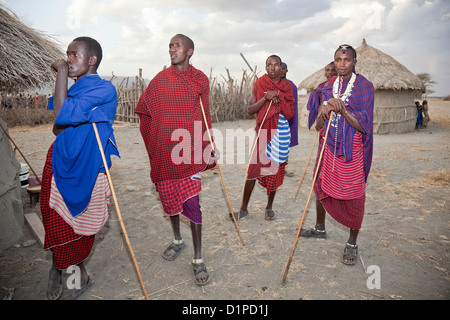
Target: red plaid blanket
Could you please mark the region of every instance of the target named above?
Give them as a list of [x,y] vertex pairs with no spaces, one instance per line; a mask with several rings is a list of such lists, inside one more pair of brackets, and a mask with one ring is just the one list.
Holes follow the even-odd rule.
[[209,81],[205,74],[191,66],[186,72],[179,72],[172,66],[156,74],[140,98],[135,111],[141,119],[140,130],[150,159],[151,173],[151,178],[154,183],[167,180],[180,179],[191,176],[206,169],[209,158],[203,156],[211,154],[205,148],[211,148],[203,118],[200,102],[201,97],[209,128],[211,129],[211,122],[209,108]]
[[[276,105],[267,101],[259,111],[257,115],[255,129],[257,134],[262,122],[261,132],[252,159],[250,159],[250,164],[247,179],[252,179],[270,174],[275,174],[278,170],[278,165],[271,163],[265,154],[265,150],[267,145],[270,141],[275,133],[278,125],[280,111],[286,119],[291,119],[295,113],[295,100],[293,96],[291,83],[285,79],[280,79],[275,83],[265,74],[254,83],[253,91],[253,95],[256,100],[260,99],[264,96],[265,92],[274,90],[279,92],[279,96],[280,102]],[[270,108],[264,121],[263,120],[270,104]]]
[[54,210],[49,206],[49,202],[51,187],[51,181],[53,173],[52,168],[52,159],[53,143],[48,152],[43,172],[42,178],[40,207],[45,231],[44,250],[51,249],[56,266],[59,270],[67,269],[69,266],[78,264],[86,259],[89,255],[94,244],[95,239],[95,235],[89,236],[84,236],[76,234],[71,226],[65,222],[63,218]]

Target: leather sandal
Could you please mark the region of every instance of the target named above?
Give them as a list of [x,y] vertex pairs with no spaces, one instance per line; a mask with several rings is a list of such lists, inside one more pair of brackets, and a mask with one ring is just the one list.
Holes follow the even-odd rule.
[[[171,243],[167,249],[163,252],[162,256],[165,260],[169,261],[173,261],[179,254],[184,247],[185,247],[185,243],[183,242],[179,244],[173,243]],[[172,251],[175,253],[172,256],[169,254],[171,250]]]
[[355,265],[357,260],[358,254],[358,245],[355,245],[347,243],[344,249],[344,252],[342,258],[342,262],[347,265]]
[[301,229],[300,232],[300,236],[304,237],[323,238],[327,238],[327,235],[326,230],[319,230],[314,227],[315,228],[307,229]]

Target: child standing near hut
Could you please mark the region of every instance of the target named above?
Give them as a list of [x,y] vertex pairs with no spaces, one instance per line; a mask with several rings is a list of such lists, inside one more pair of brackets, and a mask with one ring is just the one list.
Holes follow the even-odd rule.
[[[96,122],[107,161],[111,165],[110,155],[119,155],[115,142],[112,126],[115,116],[117,104],[117,95],[114,86],[108,81],[101,79],[96,72],[102,58],[102,49],[97,41],[88,37],[78,37],[70,43],[67,50],[67,60],[61,59],[55,61],[50,67],[56,73],[55,94],[48,102],[48,109],[54,111],[55,121],[53,132],[57,137],[48,152],[42,178],[41,201],[41,209],[45,233],[44,249],[52,251],[52,266],[50,270],[47,296],[49,300],[66,299],[75,299],[85,291],[92,283],[83,262],[89,255],[94,244],[95,235],[108,219],[109,188],[101,156],[92,123]],[[68,77],[73,78],[76,82],[68,89]],[[70,276],[71,282],[63,280],[68,272],[76,277]]]
[[427,100],[424,100],[422,104],[423,117],[422,124],[423,128],[426,128],[430,120],[429,114],[428,111],[428,104]]

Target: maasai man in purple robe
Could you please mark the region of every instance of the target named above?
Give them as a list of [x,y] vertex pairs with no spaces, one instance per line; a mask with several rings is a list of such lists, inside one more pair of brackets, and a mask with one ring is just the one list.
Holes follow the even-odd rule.
[[[292,87],[293,95],[295,100],[294,104],[295,106],[294,115],[295,116],[290,119],[288,119],[291,135],[290,148],[294,147],[298,145],[298,91],[297,87],[294,82],[286,78],[286,73],[288,72],[288,68],[286,63],[282,61],[280,73],[280,78],[285,79],[291,83]],[[285,174],[286,176],[291,177],[294,175],[294,172],[289,170],[289,172],[286,167]]]
[[[350,234],[344,249],[342,260],[344,264],[352,265],[356,263],[358,254],[357,237],[363,220],[365,203],[365,187],[372,162],[373,146],[373,126],[374,92],[373,84],[360,74],[355,75],[356,52],[350,45],[342,45],[336,50],[334,62],[338,76],[332,84],[325,84],[321,92],[321,103],[316,121],[316,129],[320,131],[319,153],[325,142],[323,158],[320,164],[320,172],[314,187],[317,199],[322,203],[324,210],[317,210],[317,214],[315,227],[309,230],[301,230],[300,235],[312,237],[326,237],[325,224],[325,213],[327,212],[337,221],[350,229]],[[328,121],[332,121],[326,142],[324,140],[325,130],[328,126]]]

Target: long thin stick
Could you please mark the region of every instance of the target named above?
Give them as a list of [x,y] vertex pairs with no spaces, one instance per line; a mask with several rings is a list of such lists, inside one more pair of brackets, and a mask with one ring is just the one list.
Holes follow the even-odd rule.
[[251,71],[252,73],[253,71],[253,73],[258,80],[258,75],[257,77],[256,73],[252,68],[242,53],[240,53],[241,56]]
[[314,185],[317,177],[320,166],[320,162],[321,162],[324,151],[326,145],[332,117],[334,112],[332,111],[330,115],[329,121],[324,139],[323,145],[321,151],[317,164],[317,166],[312,183],[309,195],[299,224],[297,234],[293,245],[291,251],[289,259],[284,274],[282,283],[285,284],[287,276],[294,253],[296,247],[303,222],[309,203],[312,193],[314,189]]
[[98,144],[107,176],[110,187],[115,204],[116,210],[123,233],[134,263],[144,295],[145,295],[146,300],[149,300],[142,278],[131,244],[126,230],[123,221],[122,217],[115,192],[110,174],[107,162],[104,153],[102,145],[97,128],[96,123],[92,123]]
[[[227,202],[229,210],[230,213],[234,222],[238,235],[243,246],[244,246],[244,242],[239,229],[238,224],[233,213],[233,211],[229,198],[226,186],[219,161],[217,159],[216,163],[217,163],[222,182]],[[208,134],[211,146],[212,146],[212,150],[215,151],[215,147],[210,133],[209,128],[206,117],[201,97],[200,98],[200,103],[202,111],[203,117]]]
[[8,133],[7,132],[3,125],[2,125],[0,121],[0,125],[4,132],[13,144],[15,147],[19,152],[29,167],[30,169],[36,177],[39,182],[40,185],[41,183],[41,181],[39,177],[35,172],[23,154],[19,148],[15,143]]
[[304,171],[299,184],[294,200],[295,201],[299,192],[301,186],[305,176],[309,162],[311,158],[312,152],[313,152],[316,141],[319,134],[319,131],[317,131],[312,147],[306,164]]
[[241,199],[240,203],[239,212],[240,214],[240,209],[242,205],[243,201],[244,194],[246,182],[247,180],[248,171],[250,166],[254,151],[257,144],[257,142],[259,138],[261,129],[265,121],[267,115],[271,107],[272,101],[272,99],[269,104],[268,108],[265,114],[260,126],[258,130],[258,132],[253,144],[249,159],[249,162],[247,166],[244,183],[241,195]]

